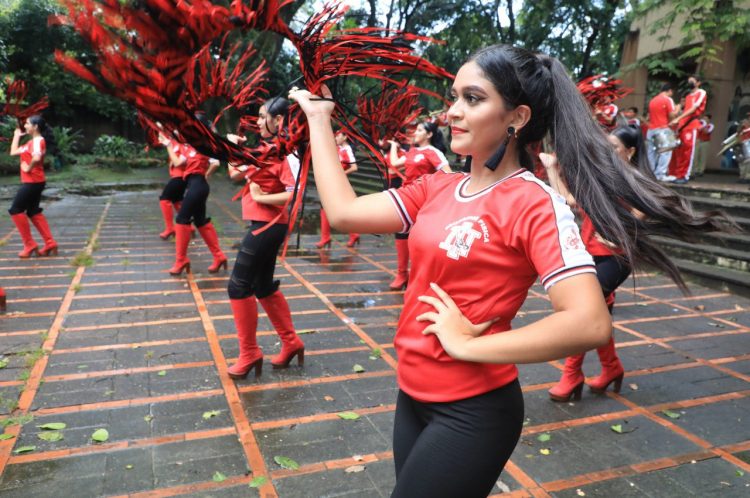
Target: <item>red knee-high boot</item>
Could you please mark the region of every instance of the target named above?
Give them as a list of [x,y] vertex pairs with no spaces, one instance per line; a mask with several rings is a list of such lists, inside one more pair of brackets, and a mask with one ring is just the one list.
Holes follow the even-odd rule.
[[175,263],[169,270],[170,275],[181,275],[183,270],[190,271],[190,261],[187,256],[187,252],[190,241],[191,226],[177,223],[175,226]]
[[40,256],[57,255],[58,253],[58,246],[52,235],[46,218],[41,212],[31,217],[32,222],[44,240],[44,247],[39,252]]
[[322,248],[326,246],[330,246],[331,244],[330,224],[329,223],[325,211],[321,208],[320,212],[321,226],[321,239],[316,245],[317,248]]
[[221,269],[222,265],[226,271],[227,267],[227,258],[221,250],[219,242],[218,235],[211,221],[198,228],[199,231],[203,239],[213,256],[213,261],[208,270],[209,273],[216,273]]
[[356,233],[350,233],[349,235],[349,239],[347,243],[347,247],[353,247],[359,243],[360,239],[360,235]]
[[580,400],[583,386],[585,379],[581,368],[584,359],[585,353],[568,357],[566,359],[562,376],[558,384],[548,391],[551,400],[559,402],[565,402],[570,401],[571,397],[575,400]]
[[18,257],[24,259],[28,258],[38,252],[38,246],[33,239],[28,218],[25,212],[11,215],[21,237],[23,245],[23,249],[18,253]]
[[611,337],[608,344],[597,349],[602,368],[602,372],[599,376],[588,383],[591,392],[602,393],[607,389],[610,384],[614,382],[614,391],[619,394],[624,376],[624,369],[616,353],[614,337]]
[[280,337],[282,344],[281,353],[270,361],[274,369],[282,368],[286,368],[296,355],[298,359],[298,365],[302,366],[304,363],[304,344],[295,332],[290,310],[287,302],[282,292],[278,290],[269,296],[259,299],[270,320]]
[[164,222],[165,228],[159,235],[161,239],[166,240],[175,234],[173,216],[173,205],[171,201],[167,200],[160,200],[160,207]]
[[[182,201],[178,201],[174,203],[174,208],[176,213],[179,213],[180,209],[181,209]],[[196,232],[195,228],[191,225],[190,226],[190,233],[192,238],[195,238],[195,232]]]
[[399,290],[405,288],[408,282],[409,274],[409,256],[408,239],[395,239],[395,245],[397,252],[397,275],[388,287],[392,290]]
[[0,287],[0,313],[4,313],[5,312],[7,308],[7,304],[6,300],[7,300],[6,294],[4,290],[4,288]]
[[236,327],[240,352],[237,362],[227,369],[228,376],[235,379],[244,379],[254,368],[256,378],[261,376],[262,372],[263,355],[256,338],[258,313],[257,308],[257,302],[254,295],[243,299],[229,299]]

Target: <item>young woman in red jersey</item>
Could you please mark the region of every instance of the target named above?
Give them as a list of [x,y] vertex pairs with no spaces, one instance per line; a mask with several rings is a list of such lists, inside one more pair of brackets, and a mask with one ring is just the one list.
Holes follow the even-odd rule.
[[[358,198],[340,171],[330,120],[335,105],[324,87],[322,100],[295,88],[290,94],[307,114],[317,187],[333,226],[367,232],[410,231],[409,243],[414,263],[394,343],[398,354],[398,396],[393,437],[396,484],[392,497],[484,497],[489,494],[520,436],[523,422],[523,401],[514,363],[544,362],[607,344],[612,326],[591,256],[585,250],[571,211],[562,198],[529,171],[534,165],[526,146],[538,144],[550,131],[564,180],[604,238],[617,241],[630,261],[649,261],[681,281],[678,272],[648,235],[657,232],[683,236],[696,229],[717,230],[721,225],[713,217],[697,217],[676,200],[675,194],[651,180],[638,179],[622,165],[564,67],[556,59],[511,46],[496,45],[479,51],[458,71],[452,88],[454,102],[448,113],[453,136],[452,151],[472,157],[471,173],[433,174],[402,188]],[[538,276],[549,295],[555,312],[535,322],[511,331],[510,323]],[[619,198],[648,215],[648,225],[619,203]]]
[[[405,177],[404,186],[411,184],[423,175],[435,173],[436,171],[451,172],[450,166],[444,154],[445,148],[443,137],[438,128],[437,124],[425,121],[416,126],[412,139],[412,147],[403,154],[399,154],[399,144],[395,141],[390,141],[389,165],[396,168],[404,167]],[[399,290],[405,288],[409,279],[409,254],[408,233],[395,233],[395,244],[397,252],[397,276],[388,287],[393,290]]]
[[[631,265],[623,258],[622,253],[616,246],[602,239],[597,233],[590,218],[583,212],[579,210],[582,217],[581,236],[588,252],[593,256],[596,266],[597,277],[611,315],[615,300],[615,291],[627,278],[631,272]],[[608,135],[608,139],[623,162],[638,170],[640,174],[652,180],[656,179],[649,164],[640,127],[635,125],[625,125],[617,128]],[[607,344],[596,349],[602,370],[600,375],[588,383],[590,390],[596,393],[602,393],[614,382],[614,392],[619,392],[624,378],[624,369],[616,352],[613,335]],[[566,357],[563,374],[558,384],[549,390],[550,400],[567,403],[571,398],[580,400],[585,378],[582,369],[585,353]],[[571,207],[575,207],[577,203],[558,176],[556,160],[550,155],[543,155],[543,159],[551,186],[563,196]]]
[[[194,223],[213,256],[213,261],[207,270],[211,273],[217,273],[222,267],[227,268],[227,259],[220,247],[218,235],[210,219],[206,215],[206,204],[210,191],[207,179],[219,165],[218,161],[198,153],[194,148],[187,144],[182,144],[177,154],[174,148],[167,148],[172,164],[178,167],[184,166],[183,177],[186,184],[186,191],[176,219],[175,230],[175,249],[176,257],[174,265],[168,270],[171,275],[180,275],[182,271],[190,269],[190,261],[186,255],[192,232],[190,224]],[[207,126],[213,126],[203,115],[199,115],[204,119]]]
[[[247,189],[242,198],[243,219],[251,223],[243,240],[228,285],[228,293],[237,331],[240,352],[238,361],[227,370],[230,377],[237,379],[245,378],[254,368],[256,377],[261,376],[263,355],[256,338],[258,314],[257,301],[261,303],[275,329],[281,338],[282,347],[280,354],[271,361],[273,368],[286,368],[296,355],[299,366],[304,364],[304,344],[296,334],[288,304],[279,287],[279,281],[273,279],[277,254],[287,232],[289,217],[286,205],[293,194],[295,181],[289,161],[296,161],[295,157],[291,156],[264,168],[253,175]],[[286,99],[277,97],[269,100],[260,108],[258,122],[261,138],[268,140],[277,135],[282,128],[288,112],[289,103]],[[237,181],[245,176],[248,168],[230,166],[230,176]],[[266,227],[273,220],[273,225]]]
[[[348,142],[348,137],[343,131],[338,131],[335,136],[339,158],[346,174],[349,175],[357,171],[358,169],[355,157],[351,146]],[[315,246],[319,249],[330,245],[331,241],[330,226],[324,209],[321,208],[320,212],[321,226],[321,239]],[[348,247],[352,247],[359,242],[360,236],[356,233],[349,233],[349,238],[347,244]]]
[[[11,156],[20,155],[20,173],[22,185],[17,192],[9,211],[22,239],[23,249],[17,255],[21,258],[28,258],[37,252],[40,256],[57,255],[58,251],[58,246],[51,233],[48,223],[39,206],[42,193],[46,184],[46,179],[44,171],[44,160],[47,148],[47,143],[52,140],[51,133],[44,120],[40,115],[29,116],[24,125],[24,132],[17,128],[14,132],[10,152]],[[44,247],[40,250],[32,237],[29,218],[44,240]],[[20,140],[23,135],[29,135],[32,139],[20,146]]]
[[178,159],[179,164],[173,163],[170,153],[169,168],[170,180],[165,186],[160,197],[160,206],[163,217],[165,228],[159,235],[165,241],[175,234],[173,209],[179,212],[186,188],[186,183],[183,177],[185,165],[187,159],[182,154],[182,148],[179,142],[171,139],[160,133],[159,140],[164,145],[167,150],[171,149],[173,153]]

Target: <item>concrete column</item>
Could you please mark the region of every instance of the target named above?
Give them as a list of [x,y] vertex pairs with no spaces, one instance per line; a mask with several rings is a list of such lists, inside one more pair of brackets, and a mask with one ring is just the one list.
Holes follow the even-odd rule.
[[[646,92],[648,77],[648,70],[644,67],[639,67],[626,72],[621,73],[621,78],[623,82],[623,86],[633,88],[633,92],[616,103],[621,110],[628,107],[634,106],[638,108],[641,115],[647,114],[647,107]],[[624,42],[620,68],[636,63],[640,36],[640,30],[635,30],[628,33]]]
[[735,77],[737,57],[736,44],[731,41],[718,43],[719,50],[716,56],[721,62],[705,61],[702,66],[702,74],[706,83],[710,84],[707,107],[705,112],[712,115],[715,126],[709,147],[709,154],[707,160],[707,169],[718,169],[720,165],[720,158],[716,156],[726,135],[728,125],[727,118],[735,90]]

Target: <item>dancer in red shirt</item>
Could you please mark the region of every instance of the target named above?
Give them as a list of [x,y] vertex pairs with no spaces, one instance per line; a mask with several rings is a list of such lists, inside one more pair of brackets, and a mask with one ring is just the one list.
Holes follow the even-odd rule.
[[183,178],[185,165],[187,158],[182,155],[182,148],[180,143],[167,137],[160,133],[159,140],[167,149],[171,149],[174,155],[178,160],[177,164],[173,163],[170,154],[169,167],[169,172],[170,180],[165,186],[160,197],[160,206],[165,226],[165,229],[158,235],[165,241],[175,234],[173,209],[179,212],[186,188],[186,183]]
[[[20,167],[21,185],[14,198],[9,212],[18,230],[22,240],[23,248],[17,255],[21,258],[28,258],[37,252],[40,256],[57,255],[59,247],[53,237],[46,218],[39,207],[41,196],[46,184],[46,179],[44,171],[44,160],[47,148],[47,142],[52,140],[51,131],[42,117],[37,114],[26,119],[24,126],[25,133],[17,128],[14,133],[10,151],[11,156],[20,155]],[[29,223],[30,219],[44,240],[44,247],[40,250],[32,236]],[[20,145],[20,138],[26,134],[32,138],[23,145]]]
[[[358,169],[355,157],[351,146],[348,142],[348,137],[343,131],[339,131],[335,136],[340,161],[346,174],[349,175],[357,171]],[[321,240],[315,244],[318,249],[331,245],[331,237],[330,226],[324,209],[321,208],[320,212],[321,226]],[[353,247],[359,242],[360,238],[359,234],[351,232],[347,244],[348,247]]]
[[[431,174],[437,171],[451,172],[450,166],[444,154],[445,148],[443,137],[438,128],[437,124],[425,120],[417,126],[412,137],[412,147],[402,154],[396,141],[390,141],[389,166],[394,168],[403,167],[405,175],[404,186],[412,183],[423,175]],[[399,290],[406,287],[409,279],[409,254],[408,233],[395,233],[395,243],[397,254],[397,276],[388,287],[393,290]]]
[[[228,285],[228,293],[237,331],[240,352],[238,361],[227,370],[230,377],[237,379],[245,378],[254,368],[256,377],[261,376],[263,353],[257,343],[257,300],[261,303],[275,329],[280,336],[282,345],[280,354],[271,361],[273,368],[286,368],[296,356],[300,367],[304,362],[304,344],[296,334],[287,300],[279,288],[279,281],[273,279],[277,254],[284,241],[288,228],[289,216],[286,206],[293,194],[295,181],[289,160],[297,161],[295,156],[290,156],[260,170],[245,167],[237,168],[230,166],[230,174],[234,180],[248,176],[248,170],[252,171],[248,188],[242,198],[242,218],[250,223],[247,233],[242,242]],[[289,102],[283,98],[277,97],[269,100],[259,109],[258,124],[262,140],[270,140],[282,130],[288,112]]]
[[[167,148],[172,164],[179,165],[184,164],[183,178],[186,184],[186,190],[182,204],[176,218],[175,231],[175,250],[176,256],[174,265],[168,270],[171,275],[180,275],[184,269],[190,271],[190,261],[186,255],[192,232],[191,222],[196,226],[213,257],[213,261],[207,270],[211,273],[217,273],[222,267],[227,268],[227,259],[220,247],[218,235],[210,219],[206,215],[206,204],[210,191],[207,179],[215,169],[219,167],[219,162],[201,154],[188,144],[181,144],[179,155],[174,148]],[[203,115],[199,115],[205,121],[206,127],[212,125]]]
[[701,127],[700,117],[705,110],[707,99],[707,92],[701,88],[701,80],[696,74],[688,78],[688,84],[692,90],[685,98],[684,112],[672,120],[670,125],[676,125],[679,133],[680,144],[675,151],[675,158],[670,165],[671,169],[670,174],[675,177],[674,183],[683,184],[689,180],[694,161],[698,131]]
[[[554,58],[499,44],[479,51],[458,71],[453,87],[454,102],[448,113],[453,135],[451,146],[455,153],[472,156],[471,174],[437,174],[423,177],[403,188],[357,198],[340,169],[330,119],[335,105],[327,88],[322,88],[323,99],[293,88],[289,95],[300,104],[308,119],[316,184],[333,226],[375,233],[410,230],[409,248],[417,254],[394,342],[398,356],[399,391],[394,426],[395,497],[487,497],[519,438],[523,422],[523,402],[515,364],[546,361],[607,344],[612,326],[591,256],[585,250],[571,212],[561,197],[527,171],[534,167],[526,145],[537,145],[550,131],[564,179],[603,237],[621,242],[623,252],[634,261],[649,260],[682,283],[677,270],[649,237],[656,230],[686,237],[685,221],[694,229],[715,230],[721,225],[713,216],[697,217],[675,200],[674,193],[650,179],[638,184],[616,155],[564,67]],[[548,291],[555,313],[516,330],[509,326],[537,276]],[[631,211],[617,207],[622,199],[649,216],[649,226],[640,222]]]
[[648,105],[649,121],[647,136],[648,147],[647,152],[651,168],[657,179],[663,181],[671,181],[676,178],[668,176],[668,167],[671,161],[673,150],[658,152],[654,140],[655,135],[662,133],[670,127],[670,121],[679,115],[680,107],[675,105],[672,98],[673,94],[672,84],[668,83],[664,83],[659,94],[652,98]]
[[[610,314],[613,310],[615,299],[615,291],[627,278],[631,272],[631,266],[624,258],[621,251],[614,245],[603,240],[597,233],[590,218],[584,212],[580,211],[582,217],[581,236],[588,252],[593,256],[596,265],[597,277],[603,292]],[[635,125],[625,125],[615,129],[608,137],[615,150],[625,163],[636,170],[645,177],[655,180],[647,158],[640,127]],[[585,378],[582,369],[585,353],[566,357],[563,374],[558,384],[548,391],[552,401],[566,402],[571,399],[580,400]],[[619,393],[624,376],[624,369],[616,353],[613,335],[607,344],[597,349],[602,370],[599,376],[588,383],[592,392],[603,393],[610,384],[614,383],[614,391]],[[576,206],[576,201],[569,193],[567,188],[559,178],[556,162],[548,155],[543,155],[550,185],[563,196],[571,207]]]

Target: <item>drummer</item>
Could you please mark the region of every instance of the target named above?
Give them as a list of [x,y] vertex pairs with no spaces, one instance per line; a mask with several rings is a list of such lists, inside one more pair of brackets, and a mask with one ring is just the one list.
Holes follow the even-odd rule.
[[675,105],[672,99],[673,92],[672,85],[666,81],[661,87],[660,93],[650,100],[648,108],[650,121],[647,136],[648,145],[647,150],[649,162],[656,178],[661,181],[674,181],[676,177],[671,177],[667,175],[667,171],[672,155],[672,150],[661,152],[657,152],[654,142],[654,137],[659,134],[670,133],[675,134],[669,127],[669,123],[680,114],[680,107]]

